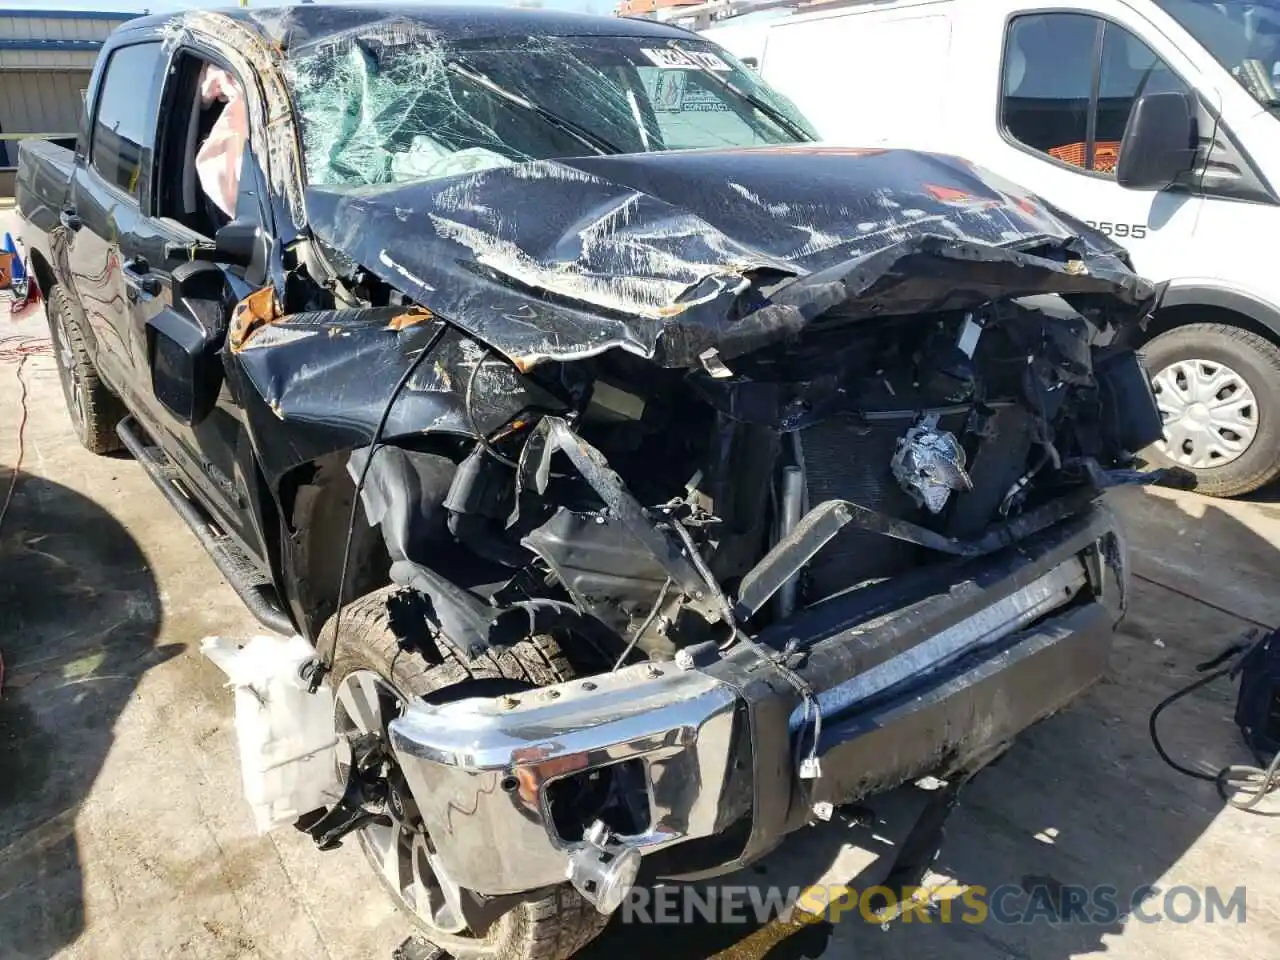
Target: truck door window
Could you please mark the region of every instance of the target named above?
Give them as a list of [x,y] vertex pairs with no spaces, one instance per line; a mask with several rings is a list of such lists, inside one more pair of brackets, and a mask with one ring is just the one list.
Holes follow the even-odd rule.
[[1188,88],[1148,46],[1124,28],[1095,17],[1079,14],[1054,13],[1020,16],[1011,21],[1006,41],[1002,81],[1001,118],[1006,134],[1023,145],[1063,163],[1104,175],[1114,175],[1124,130],[1136,99],[1146,93],[1184,91]]
[[90,151],[91,166],[108,182],[134,197],[138,197],[142,180],[150,170],[155,139],[160,83],[159,71],[163,68],[164,54],[160,42],[141,43],[119,48],[111,54],[97,101]]
[[156,216],[177,222],[197,233],[209,238],[234,215],[241,163],[249,132],[248,110],[242,82],[228,70],[183,49],[175,59],[165,100],[165,124],[159,148],[160,179],[154,192]]

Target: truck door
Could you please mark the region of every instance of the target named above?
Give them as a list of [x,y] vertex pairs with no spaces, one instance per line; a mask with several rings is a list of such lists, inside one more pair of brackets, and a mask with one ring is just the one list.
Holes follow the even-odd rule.
[[166,56],[159,41],[149,41],[113,48],[97,88],[87,143],[77,161],[61,221],[68,234],[68,263],[74,288],[96,342],[98,369],[114,390],[131,401],[136,401],[128,301],[133,265],[129,251],[145,225],[139,211],[139,200],[150,177],[160,87]]
[[192,259],[188,251],[213,244],[215,231],[231,218],[209,195],[196,163],[202,145],[241,128],[247,139],[248,112],[242,103],[235,109],[223,98],[222,85],[244,91],[242,82],[184,46],[176,50],[166,76],[155,154],[156,175],[140,199],[144,216],[125,254],[132,269],[124,273],[135,379],[146,429],[184,475],[223,531],[260,562],[266,559],[265,541],[256,514],[257,478],[242,411],[225,382],[220,354],[229,312],[224,301],[226,275],[220,265]]
[[[972,157],[1109,235],[1131,251],[1138,271],[1157,280],[1179,274],[1204,200],[1188,191],[1124,189],[1114,180],[1121,140],[1134,101],[1144,93],[1192,91],[1193,67],[1170,47],[1162,57],[1135,31],[1082,5],[1073,12],[1016,11],[1005,23],[999,54],[998,92],[997,127],[983,132],[984,147]],[[1214,93],[1200,90],[1201,99]]]

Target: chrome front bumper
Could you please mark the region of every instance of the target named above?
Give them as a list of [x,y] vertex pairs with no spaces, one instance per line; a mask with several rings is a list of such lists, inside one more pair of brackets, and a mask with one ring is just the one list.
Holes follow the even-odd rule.
[[714,834],[730,762],[736,695],[732,688],[697,671],[682,671],[673,664],[637,664],[612,673],[544,688],[511,697],[469,699],[440,705],[416,704],[389,725],[392,746],[447,875],[463,887],[488,895],[522,892],[564,882],[571,852],[582,843],[562,840],[553,825],[547,788],[556,779],[634,759],[643,764],[649,789],[649,830],[620,840],[644,853],[681,841]]
[[[1112,630],[1123,612],[1127,574],[1122,533],[1110,511],[1101,508],[1027,541],[1001,558],[974,560],[949,590],[935,591],[902,614],[882,613],[868,619],[817,608],[776,628],[811,641],[804,663],[795,668],[816,693],[823,712],[822,780],[798,781],[793,750],[799,733],[792,688],[758,683],[772,671],[737,648],[730,656],[743,670],[723,670],[729,660],[687,671],[673,663],[632,665],[619,671],[506,697],[469,699],[434,705],[417,702],[389,725],[391,743],[442,866],[460,886],[485,895],[515,894],[561,883],[585,842],[559,835],[548,788],[557,780],[633,760],[643,769],[649,802],[648,828],[613,841],[647,854],[720,832],[750,811],[754,830],[738,864],[753,859],[803,822],[816,800],[842,802],[923,776],[938,757],[980,753],[990,739],[1006,740],[1073,699],[1104,673]],[[690,848],[680,847],[663,853],[664,861]]]

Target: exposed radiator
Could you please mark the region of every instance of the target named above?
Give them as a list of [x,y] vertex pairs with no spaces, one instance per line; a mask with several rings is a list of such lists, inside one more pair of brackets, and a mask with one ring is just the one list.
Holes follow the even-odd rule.
[[[961,540],[975,537],[997,518],[1000,501],[1026,468],[1031,443],[1030,418],[1020,407],[1003,408],[992,422],[990,432],[971,454],[968,469],[975,488],[970,492],[953,494],[945,511],[936,518],[917,506],[892,475],[890,465],[898,440],[911,425],[908,419],[864,425],[845,418],[833,417],[800,432],[800,445],[805,467],[809,507],[828,499],[846,499],[883,513],[920,524]],[[921,547],[848,526],[810,561],[801,594],[805,603],[813,603],[865,581],[897,575],[922,561]],[[944,417],[938,426],[959,435],[966,424],[963,414]]]
[[[904,421],[880,423],[868,427],[840,417],[832,417],[800,432],[800,442],[806,474],[808,503],[812,506],[827,499],[845,499],[900,518],[917,518],[919,511],[908,494],[900,487],[889,469],[897,441],[909,424]],[[804,602],[812,603],[871,578],[890,577],[913,566],[918,552],[914,545],[847,526],[811,560],[802,586]]]

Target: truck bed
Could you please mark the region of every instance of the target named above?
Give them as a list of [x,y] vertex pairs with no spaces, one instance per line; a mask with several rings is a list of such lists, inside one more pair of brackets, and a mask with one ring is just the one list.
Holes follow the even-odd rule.
[[33,234],[48,234],[59,223],[59,213],[65,203],[74,165],[74,151],[48,141],[30,139],[20,141],[18,151],[19,155],[15,191],[16,207],[27,225],[29,234],[25,237],[28,247],[47,248],[46,237]]

